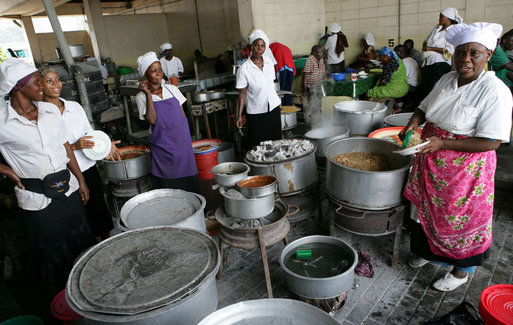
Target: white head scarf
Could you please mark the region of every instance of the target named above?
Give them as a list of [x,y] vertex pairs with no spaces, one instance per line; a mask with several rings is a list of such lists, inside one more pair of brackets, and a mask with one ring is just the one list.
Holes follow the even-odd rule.
[[463,18],[462,17],[458,15],[458,12],[456,8],[449,7],[440,12],[445,16],[450,19],[459,22],[457,23],[461,23],[463,22]]
[[364,39],[369,46],[375,46],[375,39],[372,33],[369,32],[365,34]]
[[255,40],[260,39],[261,39],[265,42],[266,46],[267,47],[268,47],[270,43],[269,39],[263,30],[258,29],[254,29],[250,34],[249,36],[249,40],[250,46]]
[[161,52],[166,51],[164,50],[172,49],[172,44],[168,42],[166,42],[162,44],[161,43],[160,48]]
[[503,29],[502,25],[493,23],[482,22],[478,22],[467,25],[465,24],[458,24],[448,29],[445,36],[447,41],[455,47],[465,43],[474,42],[480,43],[490,50],[495,50],[497,44],[497,40],[500,36]]
[[148,52],[143,55],[138,57],[137,61],[138,67],[138,71],[141,77],[144,77],[145,73],[152,63],[156,62],[160,62],[159,61],[155,52]]
[[37,69],[33,66],[21,59],[15,58],[8,58],[0,64],[0,95],[4,96],[10,93],[19,80],[37,71]]
[[334,23],[330,25],[330,32],[335,33],[339,33],[341,30],[341,28],[339,24],[338,23]]

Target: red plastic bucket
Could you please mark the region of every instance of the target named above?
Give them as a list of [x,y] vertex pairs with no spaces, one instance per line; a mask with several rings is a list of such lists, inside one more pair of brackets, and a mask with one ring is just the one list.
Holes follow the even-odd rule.
[[496,284],[488,287],[483,290],[480,297],[480,301],[478,309],[485,324],[490,325],[502,325],[513,324],[513,285],[505,284]]
[[211,152],[202,154],[195,154],[195,158],[199,174],[200,180],[209,180],[214,179],[214,174],[209,172],[213,167],[218,164],[217,153],[217,149]]
[[83,317],[81,316],[71,309],[66,300],[65,295],[65,290],[63,290],[58,294],[56,295],[51,304],[51,312],[54,317],[58,319],[63,321],[63,324],[71,324],[70,321],[81,318]]

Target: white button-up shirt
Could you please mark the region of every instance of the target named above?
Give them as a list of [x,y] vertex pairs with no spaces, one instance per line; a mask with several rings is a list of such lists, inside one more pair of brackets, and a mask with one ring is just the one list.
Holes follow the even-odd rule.
[[168,78],[175,77],[177,77],[179,73],[184,71],[184,68],[182,63],[180,59],[175,56],[170,60],[166,60],[165,56],[160,59],[161,66],[164,73]]
[[512,113],[513,101],[511,93],[507,86],[490,71],[482,73],[479,78],[464,86],[458,87],[458,72],[452,71],[442,76],[429,94],[422,102],[419,107],[424,112],[427,121],[449,132],[470,137],[478,137],[502,140],[509,143],[512,123],[511,117]]
[[[80,138],[93,131],[93,129],[90,124],[83,108],[79,103],[72,101],[67,101],[61,98],[60,99],[64,104],[64,110],[62,114],[62,117],[68,133],[68,142],[72,144],[78,141]],[[82,172],[90,168],[96,164],[96,161],[90,159],[85,156],[82,150],[73,150],[78,164]]]
[[327,63],[330,64],[337,64],[341,62],[345,59],[344,51],[340,52],[340,56],[337,56],[336,52],[335,52],[338,34],[334,34],[328,38],[325,44],[325,49],[327,50],[328,58]]
[[[450,26],[443,30],[441,25],[437,25],[431,32],[426,41],[426,45],[429,47],[434,47],[446,49],[451,55],[454,53],[454,46],[448,42],[445,37],[446,31],[453,26]],[[424,65],[431,65],[436,63],[443,62],[450,64],[452,59],[446,60],[442,54],[432,51],[431,55],[428,56],[425,60]]]
[[[47,175],[64,169],[69,161],[64,145],[68,140],[68,135],[59,110],[54,104],[42,102],[34,103],[38,110],[38,118],[35,124],[17,113],[8,102],[7,110],[0,110],[0,151],[8,164],[20,178],[37,178],[42,179]],[[35,211],[44,209],[53,200],[41,194],[23,190],[16,186],[15,191],[19,207],[25,210]],[[65,196],[70,195],[78,189],[78,183],[75,177],[71,172],[70,187]]]
[[[181,106],[186,100],[186,99],[179,89],[173,85],[162,83],[162,98],[156,95],[152,94],[152,98],[153,102],[157,102],[163,100],[175,97],[179,102]],[[136,102],[139,112],[139,117],[141,120],[145,120],[146,110],[147,110],[146,99],[146,94],[141,91],[136,96]]]
[[239,89],[247,88],[246,103],[246,110],[247,114],[259,114],[269,112],[282,103],[274,87],[275,71],[274,67],[269,58],[263,56],[263,71],[259,68],[248,58],[241,66],[237,72],[236,81],[236,88]]
[[416,87],[420,86],[421,76],[420,68],[418,64],[414,59],[410,57],[407,57],[403,59],[402,60],[406,68],[407,81],[410,86]]

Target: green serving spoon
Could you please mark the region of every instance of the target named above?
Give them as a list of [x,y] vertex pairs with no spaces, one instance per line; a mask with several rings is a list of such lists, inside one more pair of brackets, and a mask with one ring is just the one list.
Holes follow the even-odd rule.
[[408,145],[410,141],[411,137],[413,133],[413,130],[412,130],[408,132],[405,137],[403,141],[402,148],[403,149],[407,148]]

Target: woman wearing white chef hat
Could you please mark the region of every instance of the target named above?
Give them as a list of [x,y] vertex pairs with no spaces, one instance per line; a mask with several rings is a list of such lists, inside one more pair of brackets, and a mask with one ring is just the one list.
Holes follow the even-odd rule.
[[503,141],[509,141],[513,100],[508,87],[490,71],[485,71],[485,65],[492,55],[502,30],[502,25],[482,22],[468,25],[458,24],[447,31],[446,38],[455,48],[453,62],[456,70],[443,75],[417,109],[405,128],[400,133],[401,138],[426,122],[422,132],[422,140],[429,141],[416,156],[404,194],[418,209],[419,223],[412,233],[411,250],[417,256],[408,262],[411,267],[421,267],[432,261],[439,264],[453,266],[453,270],[433,283],[434,288],[441,291],[450,291],[467,282],[469,273],[474,272],[475,266],[482,265],[489,254],[489,248],[492,243],[492,229],[494,190],[494,175],[496,168],[496,150]]
[[26,233],[31,264],[35,274],[52,296],[63,289],[68,274],[76,257],[94,243],[83,207],[89,199],[89,192],[68,140],[67,131],[57,107],[52,104],[42,102],[43,96],[39,73],[37,69],[20,59],[8,58],[0,66],[0,95],[8,97],[8,108],[0,110],[0,151],[8,165],[0,164],[0,174],[4,174],[15,183],[15,193],[21,212],[21,220]]

